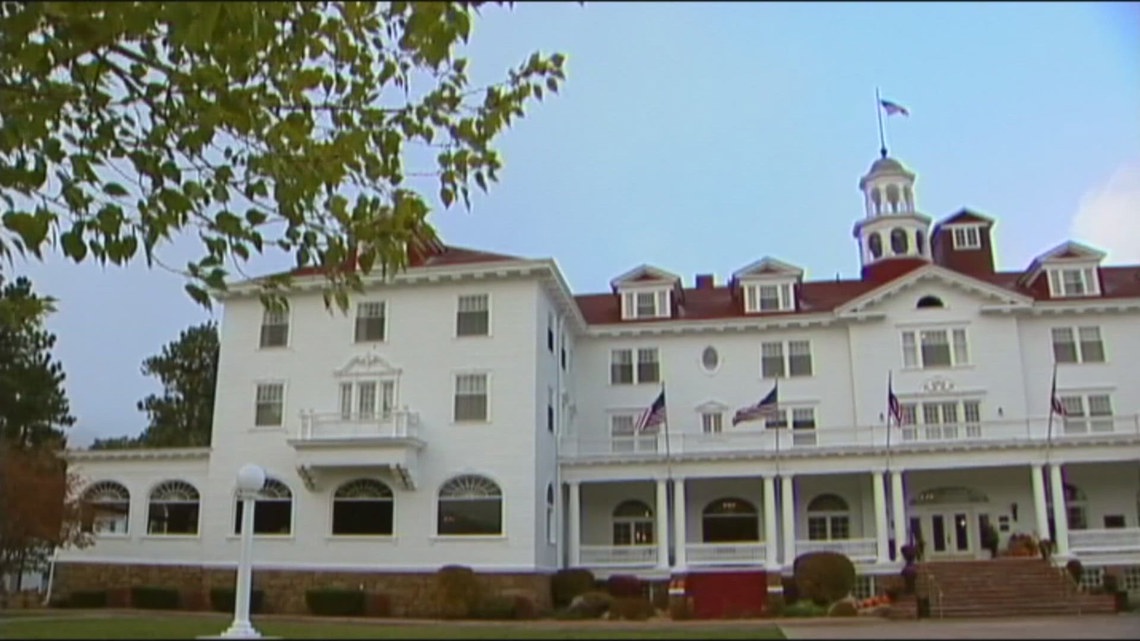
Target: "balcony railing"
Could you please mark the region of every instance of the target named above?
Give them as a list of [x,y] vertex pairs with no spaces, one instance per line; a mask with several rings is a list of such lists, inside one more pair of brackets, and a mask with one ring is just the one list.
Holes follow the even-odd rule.
[[740,543],[688,543],[685,547],[687,564],[695,566],[731,565],[746,564],[752,565],[764,563],[766,556],[766,544],[762,542],[744,542]]
[[889,444],[892,449],[953,447],[999,441],[1004,444],[1093,441],[1113,436],[1140,439],[1140,414],[1107,417],[1055,418],[1051,426],[1047,418],[938,424],[893,426],[889,429],[884,425],[848,427],[839,426],[808,429],[768,429],[752,427],[708,434],[687,430],[688,426],[680,426],[660,433],[629,436],[563,436],[560,445],[561,457],[568,459],[589,458],[653,458],[691,454],[756,452],[766,454],[781,451],[823,449],[845,449],[852,450],[885,448]]
[[302,412],[298,437],[302,440],[398,438],[416,437],[417,414],[406,410],[394,410],[387,413],[379,412],[367,415],[355,414]]
[[657,545],[638,545],[616,546],[594,545],[582,545],[580,549],[581,565],[593,567],[605,567],[609,566],[624,567],[654,567],[657,562]]
[[1126,528],[1078,530],[1069,530],[1069,541],[1070,549],[1075,553],[1093,554],[1102,553],[1131,552],[1140,551],[1140,527]]
[[844,540],[796,540],[796,553],[797,557],[806,553],[823,551],[836,552],[843,554],[854,562],[874,562],[877,558],[877,544],[875,539],[848,539]]

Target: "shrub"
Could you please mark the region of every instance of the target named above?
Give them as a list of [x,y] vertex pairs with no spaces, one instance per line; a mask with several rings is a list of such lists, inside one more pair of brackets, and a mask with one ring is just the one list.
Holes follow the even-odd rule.
[[1075,558],[1066,563],[1066,569],[1069,575],[1076,584],[1080,585],[1083,574],[1083,566],[1081,562]]
[[[210,590],[210,606],[212,610],[220,612],[234,612],[235,606],[236,592],[234,588],[214,588]],[[264,612],[264,591],[257,589],[252,589],[250,595],[250,614],[260,614]]]
[[803,554],[794,561],[794,574],[800,596],[807,598],[820,605],[828,605],[850,595],[855,583],[855,568],[851,561],[843,554],[826,551]]
[[557,571],[553,576],[551,584],[552,592],[552,602],[555,607],[566,607],[578,596],[594,589],[595,578],[591,570],[580,568],[571,568]]
[[358,590],[325,588],[306,590],[305,597],[306,606],[311,614],[319,616],[341,616],[345,617],[362,616],[365,610],[365,592]]
[[181,600],[179,592],[176,588],[153,587],[131,587],[130,600],[132,607],[140,609],[175,610],[179,608]]
[[826,607],[818,605],[807,599],[802,599],[794,604],[788,605],[784,608],[783,616],[793,618],[800,618],[826,616],[828,610]]
[[914,563],[918,555],[918,549],[916,545],[912,544],[908,544],[901,546],[900,551],[904,559],[905,565],[910,565]]
[[785,604],[789,605],[798,601],[799,599],[799,591],[794,577],[781,577],[781,582],[783,590],[783,599]]
[[858,613],[856,605],[848,600],[842,600],[832,604],[828,610],[828,617],[849,617],[856,616]]
[[478,606],[481,597],[479,582],[473,570],[465,566],[451,565],[440,568],[436,573],[437,607],[441,617],[447,619],[460,619],[469,617]]
[[667,611],[669,607],[669,586],[668,582],[652,583],[651,596],[651,600],[655,610]]
[[515,618],[515,599],[512,597],[501,595],[488,596],[480,599],[471,612],[471,617],[476,619],[489,620],[510,620]]
[[567,612],[570,616],[578,618],[599,618],[609,611],[615,599],[609,593],[600,591],[592,591],[578,596],[570,605]]
[[606,586],[606,590],[612,596],[616,598],[630,598],[642,596],[642,581],[635,576],[629,575],[612,575],[607,579]]
[[1102,578],[1102,588],[1106,594],[1114,594],[1118,592],[1119,582],[1116,575],[1105,572]]
[[125,609],[130,607],[130,598],[131,590],[127,587],[119,587],[106,590],[106,607],[113,608],[121,608]]
[[72,592],[71,595],[60,603],[61,607],[74,608],[100,608],[107,607],[107,590],[93,590],[91,591],[80,591]]
[[638,596],[626,596],[615,598],[610,608],[611,619],[615,619],[635,621],[643,621],[647,620],[653,616],[655,612],[653,605],[648,599]]

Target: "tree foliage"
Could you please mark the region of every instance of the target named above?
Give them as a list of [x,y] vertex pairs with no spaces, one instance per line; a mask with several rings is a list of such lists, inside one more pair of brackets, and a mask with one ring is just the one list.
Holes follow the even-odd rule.
[[52,444],[61,445],[65,442],[64,429],[74,423],[63,385],[65,374],[61,364],[53,359],[51,352],[56,340],[55,336],[44,328],[45,300],[34,293],[29,279],[19,278],[7,285],[0,275],[0,309],[21,310],[11,316],[11,322],[0,323],[0,437],[7,443],[22,447],[35,447]]
[[147,413],[150,425],[137,438],[121,437],[95,441],[91,449],[118,449],[134,447],[194,447],[209,446],[211,433],[219,352],[219,342],[216,324],[208,322],[183,330],[178,338],[164,346],[160,354],[149,357],[142,364],[143,375],[156,377],[163,385],[162,395],[151,394],[137,404],[138,409]]
[[[443,205],[468,201],[472,184],[486,191],[502,164],[492,144],[532,100],[559,89],[563,77],[563,55],[532,55],[501,82],[477,89],[469,87],[467,59],[453,54],[467,40],[481,2],[1,2],[0,17],[0,256],[15,252],[40,256],[53,242],[67,258],[124,264],[143,255],[148,265],[163,264],[157,250],[180,231],[199,236],[202,256],[181,268],[193,299],[209,307],[208,288],[224,289],[226,278],[255,254],[279,250],[293,255],[297,267],[319,266],[326,275],[325,300],[347,306],[347,292],[359,286],[359,272],[389,272],[406,266],[408,244],[434,239],[427,200],[411,179],[421,175],[435,178]],[[262,282],[270,298],[288,282],[284,276]]]

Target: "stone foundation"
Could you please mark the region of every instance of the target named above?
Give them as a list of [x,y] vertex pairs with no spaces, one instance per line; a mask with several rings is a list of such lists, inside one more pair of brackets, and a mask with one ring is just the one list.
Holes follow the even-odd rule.
[[[406,573],[285,570],[255,570],[253,577],[254,589],[265,591],[265,612],[283,614],[308,614],[304,596],[307,590],[323,588],[357,589],[386,595],[390,600],[392,617],[434,617],[435,572]],[[212,588],[234,588],[237,570],[186,566],[140,565],[61,562],[56,565],[52,599],[65,598],[72,592],[90,590],[106,590],[121,593],[130,587],[141,586],[177,588],[182,592],[183,607],[187,609],[205,609],[209,607],[209,593]],[[477,573],[486,594],[505,593],[529,596],[540,611],[551,609],[551,575],[536,573]]]

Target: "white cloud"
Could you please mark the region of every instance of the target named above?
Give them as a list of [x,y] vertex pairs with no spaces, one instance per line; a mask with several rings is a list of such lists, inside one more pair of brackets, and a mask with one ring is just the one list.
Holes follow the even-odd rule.
[[1140,161],[1119,167],[1107,181],[1086,192],[1080,201],[1078,211],[1072,221],[1071,232],[1073,236],[1107,252],[1107,261],[1115,264],[1140,262]]

